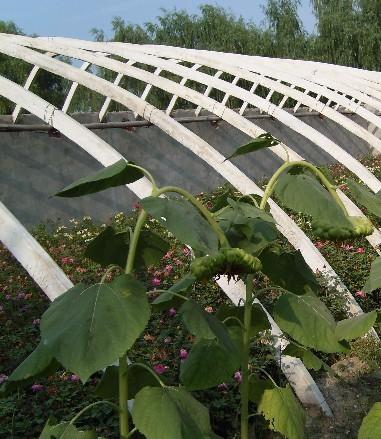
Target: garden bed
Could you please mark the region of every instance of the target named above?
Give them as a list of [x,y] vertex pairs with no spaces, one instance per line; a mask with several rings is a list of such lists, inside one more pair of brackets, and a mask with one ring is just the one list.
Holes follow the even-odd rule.
[[[101,375],[95,374],[84,387],[76,375],[60,371],[47,378],[38,380],[16,394],[0,400],[0,437],[16,438],[38,437],[49,415],[60,419],[71,419],[81,408],[98,399],[95,391]],[[0,381],[4,380],[19,363],[35,348],[39,341],[39,319],[50,303],[48,299],[6,249],[0,246],[0,324],[3,329],[0,336]],[[84,257],[83,252],[87,244],[104,229],[106,225],[95,225],[88,216],[81,219],[74,219],[67,225],[49,223],[35,228],[32,233],[73,282],[93,283],[99,281],[104,272],[99,265]],[[193,340],[180,321],[175,308],[166,311],[154,313],[143,335],[138,339],[129,355],[133,361],[140,361],[150,365],[168,383],[178,383],[179,366],[189,350]],[[315,239],[311,232],[308,218],[289,213],[312,239],[365,311],[381,308],[381,298],[379,290],[367,295],[361,291],[371,265],[377,254],[365,239],[336,244]],[[213,389],[196,392],[196,397],[210,409],[212,425],[215,432],[225,438],[233,438],[237,430],[239,397],[237,376]],[[152,290],[151,299],[155,298],[155,288],[168,288],[188,270],[191,255],[188,248],[178,244],[155,220],[149,219],[148,226],[166,237],[171,243],[171,247],[159,265],[138,274]],[[96,427],[98,434],[110,438],[118,438],[117,419],[108,406],[98,406],[81,417],[78,425]],[[360,339],[352,344],[352,350],[346,357],[356,357],[365,365],[367,376],[373,374],[381,364],[381,346],[366,339]],[[192,294],[207,312],[215,313],[218,307],[230,301],[213,282],[196,284]],[[259,348],[252,352],[251,365],[265,369],[282,385],[285,381],[274,361],[267,333],[260,336]],[[338,292],[322,281],[321,297],[338,320],[346,318],[345,301]],[[345,425],[345,437],[354,438],[362,417],[377,395],[367,391],[366,401],[357,416],[353,416],[351,425]],[[139,207],[137,203],[128,217],[121,213],[110,219],[110,224],[120,231],[135,223]],[[233,197],[240,196],[227,186],[210,193],[197,196],[210,208],[214,207],[216,198],[228,189]],[[367,157],[361,160],[373,172],[381,178],[381,157]],[[337,185],[342,183],[348,175],[341,166],[335,165],[329,169]],[[258,417],[257,426],[257,438],[265,437],[265,421]],[[270,309],[277,292],[259,298]],[[330,365],[343,360],[342,356],[328,354],[324,359]],[[341,433],[332,428],[325,437],[339,438]],[[268,280],[262,276],[257,280],[258,286],[269,286]],[[352,380],[349,385],[361,393],[361,386]],[[322,383],[326,374],[320,373],[315,375]],[[381,226],[376,218],[370,216],[377,227]],[[316,426],[312,421],[311,426],[311,437]],[[109,278],[119,273],[114,271]],[[376,329],[380,332],[380,323]]]

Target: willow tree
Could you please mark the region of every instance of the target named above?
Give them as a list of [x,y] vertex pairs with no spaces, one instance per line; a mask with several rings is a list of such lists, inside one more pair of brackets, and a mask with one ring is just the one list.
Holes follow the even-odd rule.
[[[36,94],[58,106],[62,106],[70,84],[65,80],[44,70],[40,70],[37,74],[31,86],[31,91]],[[23,85],[33,66],[19,59],[2,54],[0,54],[0,75],[8,78],[21,85]],[[12,21],[0,21],[0,33],[6,33],[24,35],[23,31]],[[10,114],[14,108],[14,104],[0,96],[0,114]],[[59,58],[69,62],[69,59]]]

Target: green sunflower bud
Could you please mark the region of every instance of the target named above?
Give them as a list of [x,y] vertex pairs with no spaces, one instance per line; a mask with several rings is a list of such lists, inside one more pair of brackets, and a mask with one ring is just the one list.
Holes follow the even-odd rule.
[[215,255],[210,255],[195,259],[192,263],[190,268],[192,274],[199,280],[207,280],[217,275],[225,274],[229,276],[241,275],[260,271],[262,267],[259,259],[247,253],[243,250],[238,248],[231,248],[227,249],[222,249]]
[[365,217],[348,217],[348,223],[341,226],[335,225],[322,221],[313,221],[312,226],[313,232],[319,237],[324,239],[336,241],[340,241],[352,238],[364,237],[369,235],[373,233],[374,228],[371,222]]

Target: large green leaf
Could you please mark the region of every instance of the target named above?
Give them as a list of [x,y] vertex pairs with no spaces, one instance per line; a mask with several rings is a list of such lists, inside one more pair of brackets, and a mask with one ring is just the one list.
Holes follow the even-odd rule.
[[141,203],[144,209],[171,232],[182,243],[190,245],[194,250],[198,250],[204,253],[210,254],[218,252],[218,237],[206,219],[204,219],[196,208],[188,202],[182,199],[173,199],[153,197],[141,199]]
[[[117,232],[111,227],[108,227],[103,231],[94,239],[90,242],[85,251],[85,256],[104,266],[115,264],[125,269],[129,247],[130,237],[129,231]],[[137,247],[134,266],[137,268],[150,266],[158,263],[169,248],[169,243],[156,233],[148,230],[143,230],[140,234]]]
[[168,292],[163,293],[155,299],[152,303],[154,310],[158,311],[162,311],[168,309],[172,307],[177,308],[183,304],[183,299],[171,293],[181,293],[183,296],[197,280],[192,274],[187,274],[173,285],[169,288]]
[[214,200],[214,204],[210,211],[212,213],[218,212],[219,210],[228,205],[228,199],[231,193],[232,192],[228,189],[216,198]]
[[116,232],[114,228],[109,226],[89,243],[84,253],[84,256],[103,266],[114,264],[124,268],[126,264],[129,247],[129,241],[130,237],[129,231]]
[[271,429],[280,433],[288,439],[304,439],[305,413],[301,406],[294,395],[289,385],[284,388],[276,387],[272,389],[264,390],[263,394],[258,405],[258,410],[270,423],[270,427]]
[[212,339],[217,338],[227,349],[231,349],[232,345],[227,328],[217,317],[205,311],[198,303],[193,300],[187,300],[181,307],[179,311],[182,320],[189,332],[199,338]]
[[242,202],[235,202],[229,198],[229,206],[215,216],[218,222],[228,239],[231,246],[241,248],[247,252],[254,255],[258,254],[271,243],[278,238],[278,232],[276,228],[274,220],[270,215],[250,204]]
[[310,215],[316,220],[323,220],[332,224],[336,224],[342,226],[346,225],[351,228],[352,227],[341,209],[336,203],[326,188],[320,184],[316,178],[308,174],[300,174],[284,173],[279,178],[275,186],[275,193],[278,199],[287,207],[295,211]]
[[77,197],[102,191],[106,189],[131,183],[143,177],[142,171],[133,167],[127,162],[122,159],[117,162],[97,172],[82,178],[71,184],[54,195],[64,197]]
[[188,300],[182,306],[179,311],[182,319],[185,325],[190,332],[197,337],[197,341],[193,346],[186,360],[181,364],[180,373],[180,378],[184,385],[190,390],[198,390],[213,387],[231,378],[235,371],[239,369],[240,361],[239,351],[236,342],[232,339],[226,326],[216,317],[206,312],[193,300]]
[[61,423],[57,424],[53,418],[49,418],[39,438],[40,439],[97,439],[97,434],[93,431],[80,431],[73,425],[68,422]]
[[143,434],[147,439],[217,439],[217,436],[212,432],[210,422],[208,411],[205,407],[184,390],[180,388],[169,387],[161,388],[154,388],[146,387],[139,392],[136,396],[132,414],[134,423],[139,432]]
[[249,378],[249,399],[253,402],[254,402],[258,405],[260,402],[263,396],[265,390],[273,389],[275,387],[272,381],[268,379],[264,380],[260,378],[256,375],[251,375]]
[[28,385],[34,380],[40,377],[50,375],[58,368],[59,364],[52,356],[48,348],[41,342],[40,342],[34,351],[16,368],[8,378],[0,387],[0,396],[5,396],[17,389],[22,388]]
[[264,133],[253,139],[249,142],[239,147],[229,156],[223,161],[225,161],[238,156],[247,154],[261,149],[266,148],[277,145],[280,142],[272,136],[272,135],[268,133]]
[[311,290],[315,292],[319,291],[319,285],[312,271],[305,261],[300,251],[287,252],[275,251],[268,249],[261,253],[260,258],[262,265],[262,271],[274,284],[294,293],[299,295],[307,293]]
[[363,288],[364,291],[369,293],[377,289],[381,288],[381,256],[379,256],[372,262],[370,271],[367,279],[365,284]]
[[360,337],[366,334],[372,327],[375,323],[377,319],[377,311],[374,311],[346,319],[338,322],[336,329],[336,335],[339,340],[345,340],[350,341]]
[[367,189],[362,185],[356,182],[352,179],[348,179],[347,184],[356,201],[365,207],[376,216],[381,217],[381,191],[375,194]]
[[314,354],[309,350],[305,348],[299,347],[292,343],[291,343],[283,350],[282,355],[287,355],[299,358],[303,361],[304,364],[307,369],[312,369],[316,371],[320,370],[324,365],[323,361]]
[[263,210],[256,207],[251,204],[241,201],[236,201],[228,197],[227,201],[229,206],[219,212],[217,212],[215,216],[218,222],[227,229],[231,228],[234,224],[238,224],[244,221],[242,218],[260,219],[267,222],[274,223],[276,222],[271,215]]
[[71,289],[54,301],[42,317],[41,324],[41,331],[42,339],[54,357],[66,368],[80,376],[81,380],[85,382],[91,374],[111,364],[120,357],[130,348],[147,324],[150,313],[145,287],[130,275],[123,275],[116,278],[112,283],[87,286],[81,284]]
[[[146,369],[133,363],[128,366],[127,372],[128,378],[128,395],[129,399],[133,399],[138,392],[143,388],[148,386],[151,387],[160,386],[160,385],[156,378]],[[104,373],[100,382],[94,392],[100,397],[106,399],[113,399],[118,401],[119,395],[119,366],[109,366]]]
[[210,388],[226,381],[230,381],[233,375],[240,368],[240,357],[236,345],[232,342],[232,348],[228,349],[218,339],[199,339],[193,346],[186,360],[181,363],[180,372],[180,378],[182,382],[188,390],[198,390]]
[[[236,319],[238,319],[243,325],[244,321],[244,306],[235,306],[223,304],[219,308],[217,312],[216,316],[219,320],[224,321],[228,319],[225,323],[228,326],[234,326],[239,325]],[[260,304],[256,303],[252,305],[251,328],[250,332],[252,338],[261,331],[272,329],[266,313]]]
[[381,402],[376,402],[373,406],[367,416],[363,419],[358,435],[358,439],[381,439]]
[[158,264],[160,261],[170,248],[170,244],[157,233],[150,230],[143,230],[140,234],[137,246],[136,252],[135,267],[147,267]]
[[328,353],[341,352],[344,350],[343,346],[339,343],[335,332],[336,328],[336,324],[332,315],[323,302],[316,297],[311,295],[306,295],[300,296],[290,293],[286,293],[279,298],[275,306],[274,313],[274,318],[276,322],[284,332],[288,333],[293,339],[304,346]]

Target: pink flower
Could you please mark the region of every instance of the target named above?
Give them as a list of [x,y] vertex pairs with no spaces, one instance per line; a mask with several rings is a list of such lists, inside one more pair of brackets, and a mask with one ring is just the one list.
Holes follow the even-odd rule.
[[220,391],[225,391],[229,388],[228,387],[226,383],[222,383],[218,385],[217,388]]
[[171,259],[173,255],[174,252],[172,251],[168,251],[163,257],[163,259]]
[[182,250],[183,254],[186,256],[190,255],[191,251],[187,246],[184,246]]
[[166,366],[162,364],[158,364],[153,367],[153,368],[156,373],[156,374],[160,375],[164,373],[168,370],[168,366]]
[[355,294],[355,296],[360,298],[364,298],[366,297],[366,293],[365,292],[360,290],[359,292],[358,290]]
[[36,393],[40,392],[44,390],[44,386],[40,384],[34,384],[31,386],[31,390]]
[[8,378],[8,376],[4,374],[0,374],[0,384],[1,384],[7,380]]
[[155,277],[154,277],[151,282],[152,285],[156,287],[159,286],[160,286],[161,282],[161,280],[159,278]]
[[235,372],[234,376],[234,380],[239,383],[243,382],[242,381],[242,375],[241,371],[236,371],[238,372]]
[[160,277],[162,274],[162,272],[158,270],[155,270],[153,274],[154,278],[155,277],[161,278]]
[[73,264],[74,260],[73,258],[69,257],[62,257],[61,259],[61,263],[64,265],[68,265]]
[[165,337],[164,339],[164,343],[167,344],[171,343],[172,342],[172,338],[168,336],[169,337]]
[[353,249],[354,247],[351,245],[346,244],[342,243],[340,247],[345,250],[348,251]]
[[316,243],[315,241],[315,247],[319,249],[324,247],[325,244],[321,241],[317,241]]
[[365,253],[365,249],[361,247],[360,247],[356,249],[356,253]]
[[80,379],[78,375],[74,374],[72,374],[69,379],[70,381],[74,382],[78,382]]
[[40,324],[40,319],[34,319],[32,323],[35,327],[36,326]]
[[173,271],[173,266],[171,265],[166,265],[164,270],[165,270],[166,273],[169,274]]
[[139,210],[141,206],[139,202],[138,201],[134,203],[133,204],[132,206],[133,210]]
[[174,260],[175,265],[179,266],[183,265],[183,262],[179,259],[178,258]]
[[177,313],[176,309],[172,307],[173,308],[171,308],[168,310],[168,314],[170,317],[174,317]]
[[211,306],[207,306],[206,308],[205,306],[205,311],[208,313],[213,313],[214,311],[213,307]]
[[11,295],[8,294],[4,297],[8,300],[12,299],[11,298]]
[[186,360],[186,359],[188,356],[188,352],[187,350],[182,348],[181,350],[180,348],[179,356],[182,361]]

